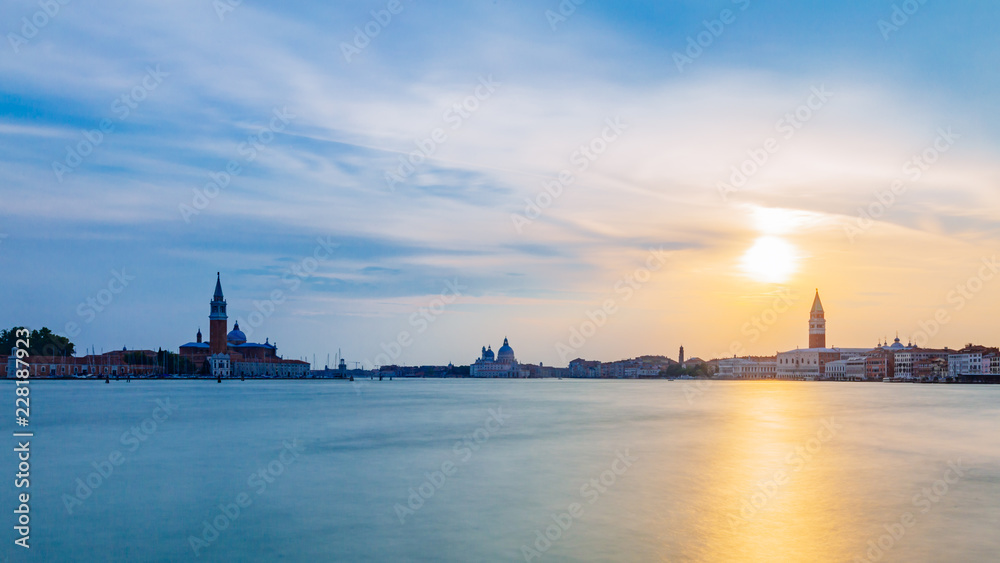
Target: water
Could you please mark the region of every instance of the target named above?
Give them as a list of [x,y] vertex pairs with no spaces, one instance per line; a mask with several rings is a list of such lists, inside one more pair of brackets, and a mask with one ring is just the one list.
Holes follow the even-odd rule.
[[[548,381],[399,380],[378,382],[225,382],[204,381],[36,382],[32,386],[31,550],[12,546],[14,457],[9,448],[0,461],[6,475],[1,502],[7,516],[4,553],[12,561],[278,561],[856,561],[997,561],[1000,557],[1000,434],[1000,387],[786,382]],[[13,387],[5,382],[0,389],[13,402]],[[97,487],[80,489],[88,477]],[[206,528],[213,520],[225,529]]]

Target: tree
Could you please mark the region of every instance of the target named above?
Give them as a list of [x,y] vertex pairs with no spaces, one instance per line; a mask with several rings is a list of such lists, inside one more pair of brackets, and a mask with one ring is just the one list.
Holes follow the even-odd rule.
[[[54,334],[49,328],[44,327],[40,330],[32,330],[28,339],[28,350],[29,356],[73,356],[75,352],[75,346],[68,338]],[[18,331],[25,330],[25,327],[14,327],[9,330],[0,330],[0,354],[9,354],[13,348],[18,347],[17,340],[25,340],[18,337]]]
[[189,359],[168,351],[161,350],[157,354],[157,364],[164,367],[165,373],[172,374],[193,374],[198,373],[198,367]]
[[689,367],[683,367],[678,363],[673,363],[659,373],[661,377],[675,378],[686,375],[697,378],[710,377],[711,375],[708,364],[699,364]]

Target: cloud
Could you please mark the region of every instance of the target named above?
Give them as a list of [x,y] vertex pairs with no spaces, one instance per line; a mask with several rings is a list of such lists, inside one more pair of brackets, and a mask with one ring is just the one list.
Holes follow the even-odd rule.
[[[765,208],[796,219],[785,227],[810,246],[800,282],[824,269],[820,257],[836,255],[847,264],[877,262],[878,250],[846,243],[841,227],[904,173],[905,162],[933,142],[939,128],[953,126],[963,137],[882,217],[870,238],[899,246],[918,236],[937,252],[952,251],[955,240],[984,248],[996,242],[996,133],[988,100],[961,101],[940,71],[929,70],[900,51],[843,27],[852,15],[836,8],[809,16],[825,22],[820,35],[842,40],[824,49],[787,15],[757,6],[681,75],[669,55],[712,14],[690,8],[581,6],[579,12],[554,33],[539,6],[410,4],[348,65],[340,49],[381,5],[377,2],[266,8],[244,3],[220,21],[210,4],[191,0],[168,5],[118,2],[82,9],[72,3],[19,52],[0,56],[0,146],[5,229],[26,231],[4,243],[4,255],[29,257],[16,245],[47,240],[61,257],[73,252],[105,268],[114,240],[131,239],[129,250],[153,255],[135,259],[163,278],[227,268],[245,278],[245,290],[262,290],[320,234],[343,241],[341,252],[306,286],[296,312],[334,302],[345,314],[361,315],[371,302],[433,295],[442,279],[461,274],[476,296],[455,312],[484,325],[524,322],[549,339],[586,299],[597,299],[651,247],[666,246],[678,255],[652,308],[676,306],[685,327],[698,319],[693,306],[674,299],[719,282],[740,284],[731,264],[761,232],[758,215]],[[105,118],[116,127],[60,182],[52,169]],[[179,212],[234,159],[242,171],[188,222]],[[723,200],[718,188],[772,137],[780,146],[742,186]],[[157,65],[168,75],[123,118],[113,108]],[[602,136],[609,119],[624,123],[624,131],[582,170],[579,152]],[[296,116],[249,160],[244,152],[282,107]],[[512,215],[526,215],[563,172],[573,177],[529,225],[517,230]],[[788,135],[779,123],[808,104],[816,87],[834,94]],[[423,151],[402,182],[390,187],[385,177],[416,151]],[[31,3],[10,3],[1,12],[12,22],[34,9]],[[431,351],[469,344],[457,329]],[[855,61],[848,36],[878,56]],[[788,31],[764,42],[754,35],[772,27]],[[54,265],[38,263],[39,275],[56,272]],[[929,33],[915,22],[910,35]],[[496,89],[483,96],[484,81]]]

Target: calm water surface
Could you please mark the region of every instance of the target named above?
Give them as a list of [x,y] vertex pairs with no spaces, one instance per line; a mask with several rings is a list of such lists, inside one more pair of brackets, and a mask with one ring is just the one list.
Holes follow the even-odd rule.
[[[999,561],[1000,549],[1000,387],[786,382],[548,381],[399,380],[347,382],[37,382],[32,387],[31,551],[12,547],[13,479],[5,479],[0,500],[7,515],[4,554],[12,561],[656,561]],[[9,448],[0,463],[11,478],[15,459]],[[12,386],[4,382],[0,391],[13,398]]]

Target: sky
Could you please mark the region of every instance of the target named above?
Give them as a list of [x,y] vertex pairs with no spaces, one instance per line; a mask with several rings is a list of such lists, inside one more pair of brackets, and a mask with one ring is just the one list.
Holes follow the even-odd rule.
[[575,357],[609,361],[646,354],[711,358],[806,348],[808,312],[817,287],[824,301],[829,346],[862,347],[896,337],[935,347],[998,343],[1000,216],[1000,39],[994,28],[1000,5],[989,1],[596,1],[412,1],[295,2],[213,1],[62,3],[12,0],[0,5],[0,275],[0,324],[52,328],[82,349],[175,349],[208,328],[209,302],[220,271],[230,316],[252,340],[275,342],[281,355],[326,364],[327,354],[366,364],[467,364],[508,337],[520,362],[562,366]]

